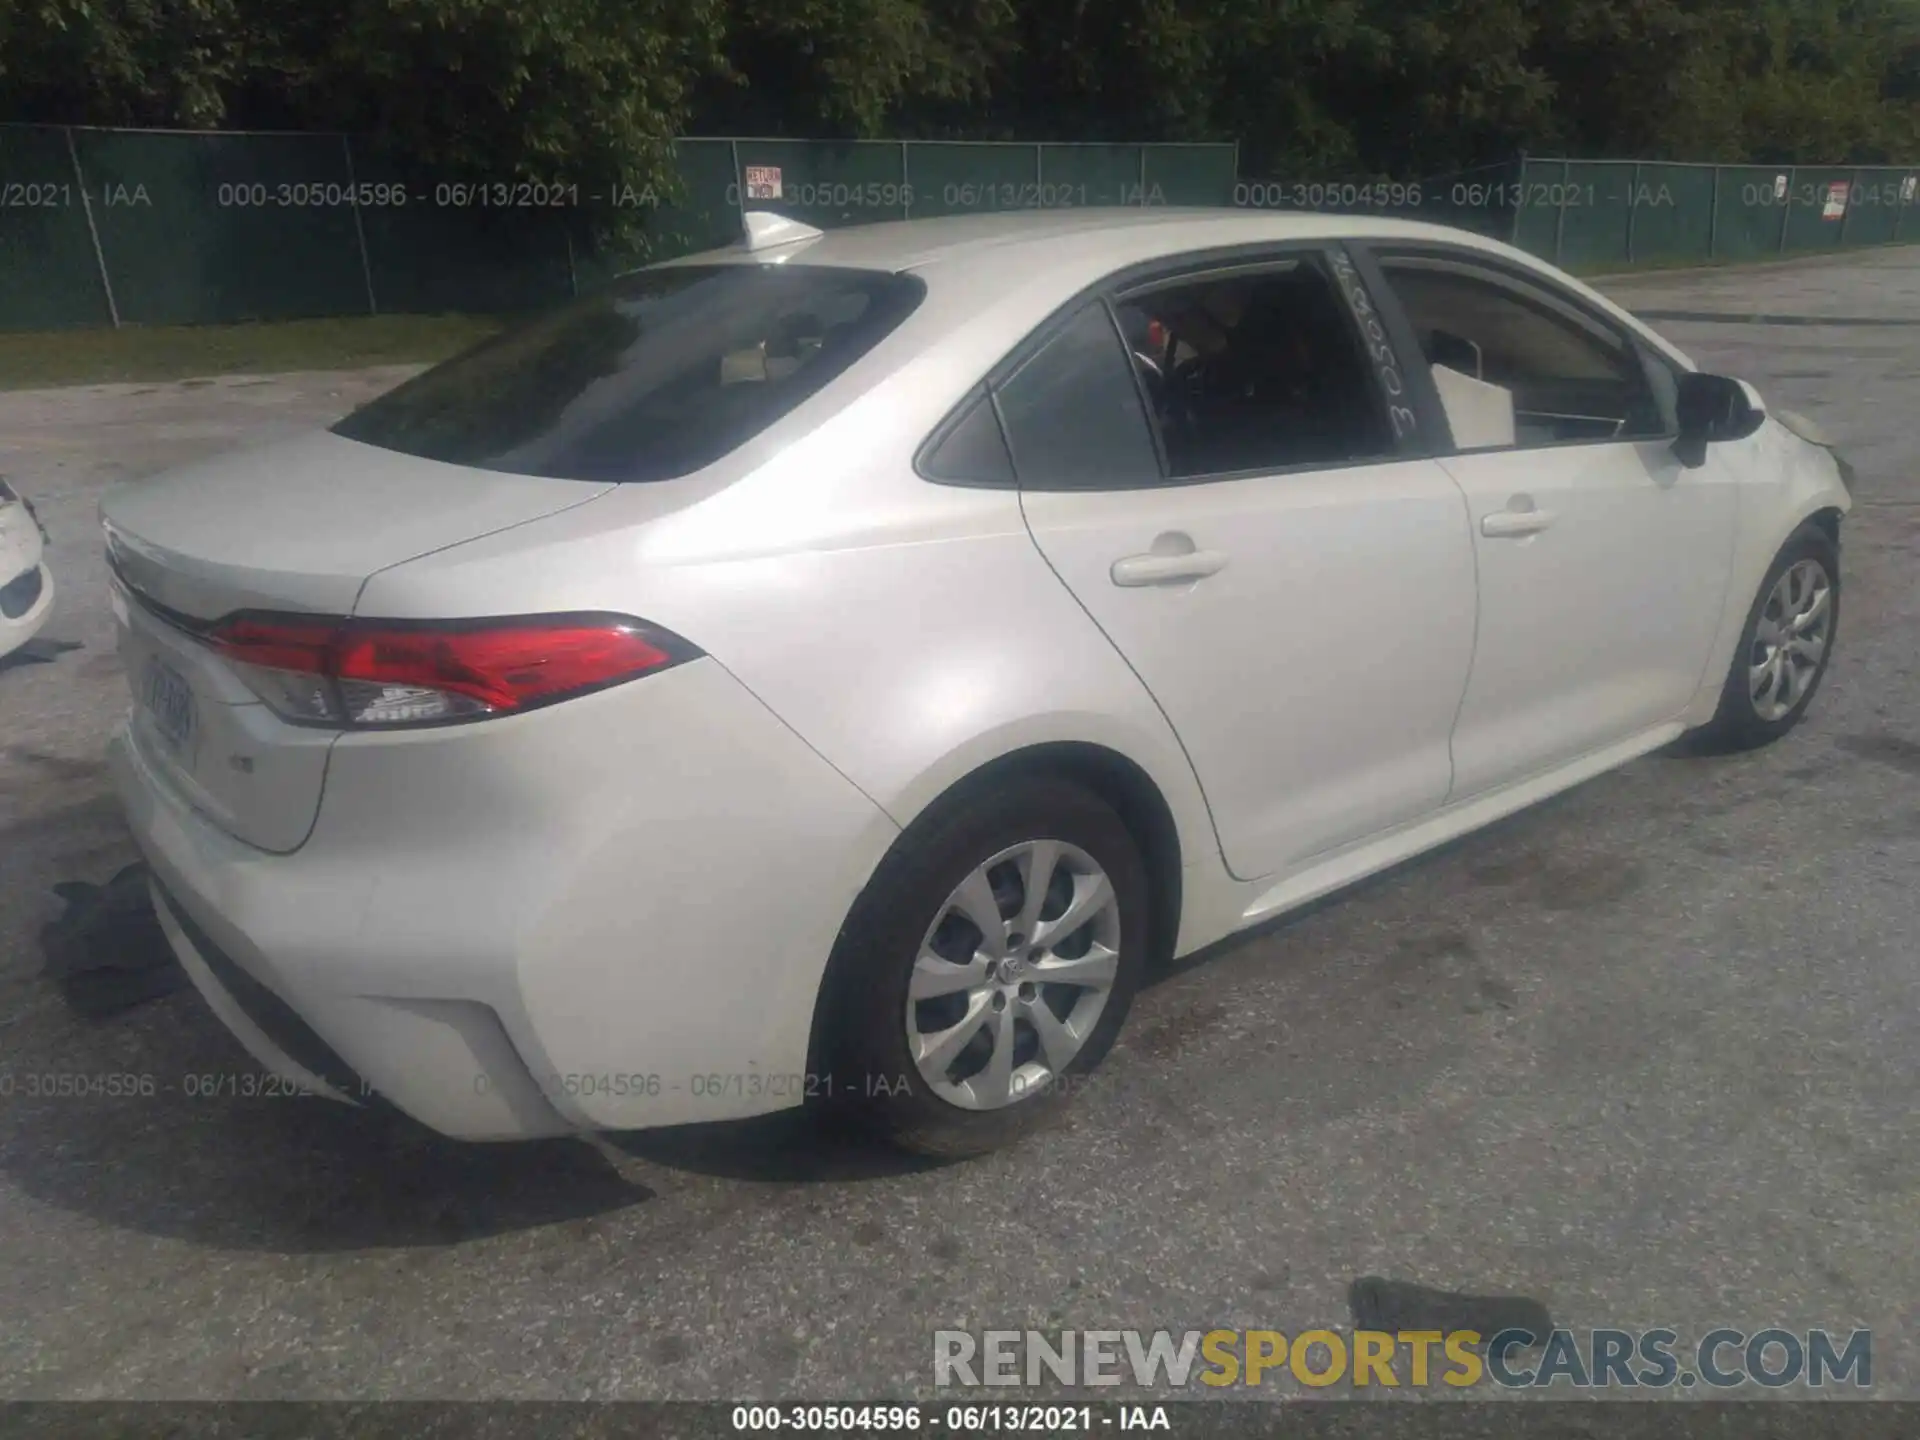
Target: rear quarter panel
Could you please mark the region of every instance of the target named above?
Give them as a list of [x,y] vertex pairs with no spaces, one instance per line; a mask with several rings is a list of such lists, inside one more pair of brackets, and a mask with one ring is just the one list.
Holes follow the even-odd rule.
[[1219,863],[1213,823],[1180,743],[1148,692],[1046,564],[1027,531],[1016,491],[938,486],[915,475],[909,458],[946,413],[1062,297],[1056,283],[1010,278],[997,298],[932,284],[915,332],[875,352],[866,390],[850,402],[832,393],[790,417],[745,451],[687,483],[686,503],[663,515],[649,485],[621,486],[587,505],[377,573],[361,595],[359,614],[405,616],[595,609],[628,612],[673,630],[702,647],[901,827],[979,766],[1031,745],[1076,741],[1110,748],[1138,764],[1169,804],[1187,867]]
[[[798,489],[781,498],[781,483],[762,475],[666,522],[590,533],[586,510],[523,528],[509,543],[467,545],[375,579],[362,602],[367,613],[393,614],[612,609],[664,625],[702,648],[903,828],[952,785],[994,759],[1031,746],[1067,740],[1101,745],[1131,759],[1156,783],[1174,816],[1186,864],[1219,855],[1210,817],[1178,740],[1145,688],[1048,567],[1024,527],[1016,493],[930,486],[909,472],[888,478],[886,488],[922,487],[929,494],[893,524],[850,543],[815,543],[754,554],[733,549],[742,528],[784,504],[804,504]],[[537,590],[527,585],[530,570],[544,577]],[[514,551],[537,546],[537,562]],[[704,541],[731,535],[724,549]]]

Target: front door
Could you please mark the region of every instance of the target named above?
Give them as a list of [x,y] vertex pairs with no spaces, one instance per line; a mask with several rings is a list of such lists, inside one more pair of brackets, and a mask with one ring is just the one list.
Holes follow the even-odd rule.
[[1480,614],[1472,674],[1453,739],[1456,800],[1540,773],[1679,718],[1702,683],[1729,579],[1738,495],[1737,470],[1724,454],[1691,471],[1672,455],[1675,377],[1668,363],[1552,282],[1457,251],[1391,253],[1377,256],[1390,291],[1421,341],[1459,449],[1442,462],[1467,494],[1478,567]]

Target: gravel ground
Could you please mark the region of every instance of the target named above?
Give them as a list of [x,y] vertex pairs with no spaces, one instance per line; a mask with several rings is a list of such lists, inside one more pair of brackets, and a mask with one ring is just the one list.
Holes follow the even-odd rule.
[[[57,880],[103,880],[134,855],[108,792],[100,751],[123,702],[92,512],[109,481],[330,419],[398,372],[0,394],[0,468],[41,501],[61,593],[48,635],[84,648],[0,672],[0,1073],[15,1077],[0,1105],[0,1398],[543,1398],[866,1397],[928,1391],[935,1328],[1341,1327],[1353,1278],[1379,1274],[1454,1290],[1534,1296],[1568,1327],[1875,1329],[1875,1393],[1920,1397],[1920,1124],[1913,1101],[1920,1044],[1920,481],[1920,250],[1724,276],[1660,276],[1607,286],[1648,311],[1901,319],[1911,326],[1664,322],[1706,365],[1748,377],[1837,435],[1861,471],[1860,507],[1845,536],[1848,593],[1839,655],[1812,717],[1786,744],[1741,759],[1656,756],[1185,966],[1142,997],[1119,1048],[1062,1133],[961,1167],[923,1168],[779,1118],[726,1128],[475,1149],[309,1100],[189,1097],[187,1076],[251,1074],[255,1068],[190,992],[97,1023],[76,1019],[36,971]],[[153,1076],[152,1097],[27,1098],[18,1077],[51,1072]]]

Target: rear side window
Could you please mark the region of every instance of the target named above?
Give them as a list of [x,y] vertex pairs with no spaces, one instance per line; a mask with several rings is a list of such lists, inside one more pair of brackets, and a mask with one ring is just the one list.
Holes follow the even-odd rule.
[[1159,483],[1163,475],[1127,355],[1105,305],[1097,300],[1085,306],[997,390],[997,396],[1021,487],[1041,489],[1108,489]]
[[669,267],[635,272],[548,316],[508,332],[417,377],[343,419],[333,432],[384,449],[482,469],[569,479],[627,482],[667,479],[689,474],[725,456],[813,396],[900,324],[920,302],[925,288],[914,276],[783,264]]
[[1015,477],[1011,458],[990,397],[983,389],[970,400],[957,419],[936,436],[919,462],[920,473],[930,480],[963,485],[1012,486]]

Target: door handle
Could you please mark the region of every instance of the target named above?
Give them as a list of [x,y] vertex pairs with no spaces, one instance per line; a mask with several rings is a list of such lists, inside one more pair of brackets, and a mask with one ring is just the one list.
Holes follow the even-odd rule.
[[1216,574],[1227,565],[1229,557],[1222,551],[1194,550],[1176,554],[1146,553],[1129,556],[1115,561],[1110,570],[1112,582],[1120,587],[1139,587],[1197,581]]
[[1553,512],[1541,510],[1507,510],[1486,515],[1481,522],[1481,534],[1490,538],[1521,538],[1537,534],[1550,527],[1554,519]]

